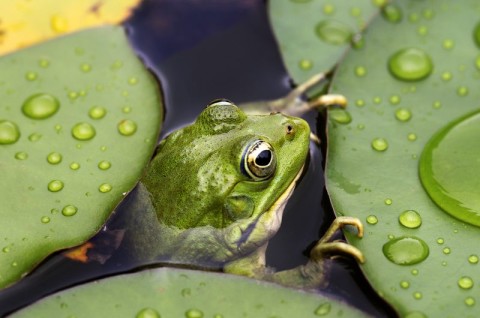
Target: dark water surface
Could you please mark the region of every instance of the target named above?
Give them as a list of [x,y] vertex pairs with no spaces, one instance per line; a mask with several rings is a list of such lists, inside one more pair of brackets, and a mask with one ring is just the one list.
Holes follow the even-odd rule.
[[[166,107],[166,117],[162,131],[162,137],[174,130],[193,121],[208,103],[215,98],[227,98],[237,103],[278,98],[287,94],[291,88],[291,83],[283,64],[267,18],[265,2],[257,0],[225,1],[217,0],[145,0],[130,19],[124,24],[132,45],[147,65],[158,78],[163,88]],[[280,231],[271,241],[267,253],[267,265],[281,270],[304,264],[307,260],[305,251],[328,227],[333,218],[324,190],[322,154],[319,148],[312,144],[308,170],[287,206]],[[0,292],[0,317],[53,292],[82,282],[117,273],[134,270],[139,264],[131,260],[121,247],[114,255],[103,264],[92,262],[84,264],[65,259],[61,254],[52,255],[38,267],[34,272],[12,287]],[[377,317],[392,316],[394,312],[374,294],[355,263],[351,260],[345,259],[335,263],[330,274],[330,284],[325,292]],[[115,229],[122,229],[122,215],[131,197],[127,197],[101,232],[93,240],[101,245],[115,236]],[[310,113],[305,117],[311,124],[313,130],[316,126],[316,114]]]

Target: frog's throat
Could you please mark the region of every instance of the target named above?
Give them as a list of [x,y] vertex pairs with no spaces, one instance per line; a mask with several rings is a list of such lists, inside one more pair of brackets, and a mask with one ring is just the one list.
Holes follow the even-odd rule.
[[[250,254],[267,243],[277,232],[280,227],[285,207],[296,186],[298,181],[302,175],[304,167],[303,165],[295,177],[286,189],[272,205],[269,209],[262,213],[253,220],[251,219],[247,219],[239,225],[234,225],[234,227],[228,230],[225,236],[225,240],[230,250],[234,255],[243,256]],[[239,229],[242,232],[241,236],[236,240],[229,239],[229,233],[238,233]]]

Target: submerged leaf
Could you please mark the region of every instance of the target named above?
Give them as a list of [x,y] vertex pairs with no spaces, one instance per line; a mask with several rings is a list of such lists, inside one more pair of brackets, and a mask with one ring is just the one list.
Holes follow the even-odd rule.
[[[366,221],[366,233],[362,241],[350,236],[349,241],[364,252],[367,261],[362,268],[375,289],[403,316],[410,314],[420,317],[440,317],[475,316],[478,311],[477,279],[480,275],[478,240],[480,230],[478,226],[479,169],[478,112],[480,91],[476,88],[480,82],[479,44],[474,40],[479,33],[480,9],[479,1],[398,1],[394,8],[404,18],[400,21],[385,13],[370,25],[363,49],[351,51],[340,67],[333,83],[333,91],[344,94],[350,101],[351,122],[343,123],[329,115],[328,129],[329,145],[327,164],[327,186],[336,214],[355,216]],[[363,77],[356,72],[361,66],[366,71]],[[447,202],[446,196],[454,199]]]
[[161,268],[127,275],[122,275],[79,286],[50,296],[11,316],[14,317],[39,317],[74,316],[97,317],[320,317],[364,317],[362,313],[337,300],[318,295],[297,291],[269,283],[259,282],[243,277],[197,271]]
[[103,27],[85,31],[55,40],[0,58],[0,168],[2,181],[0,187],[0,286],[4,287],[19,279],[50,253],[60,249],[80,244],[97,232],[116,205],[135,184],[148,161],[154,148],[162,116],[161,100],[156,82],[131,50],[121,27]]

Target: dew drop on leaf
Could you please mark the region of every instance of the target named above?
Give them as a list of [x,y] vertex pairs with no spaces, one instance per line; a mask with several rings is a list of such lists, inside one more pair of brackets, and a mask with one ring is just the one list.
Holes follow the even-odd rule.
[[79,123],[72,127],[72,128],[71,132],[73,137],[78,140],[82,140],[83,141],[92,139],[95,136],[96,132],[94,128],[91,124],[87,123]]
[[49,94],[40,93],[31,96],[25,100],[22,106],[22,111],[24,115],[32,119],[44,119],[48,118],[52,116],[59,110],[60,104],[57,98]]
[[20,137],[20,131],[18,127],[14,122],[6,120],[0,120],[0,145],[4,145],[11,144],[15,143]]
[[353,33],[350,27],[343,23],[333,20],[326,20],[317,24],[315,28],[315,32],[318,37],[323,41],[330,44],[335,45],[341,45],[349,43],[352,37]]
[[409,265],[416,264],[421,262],[427,258],[429,254],[429,249],[427,244],[421,239],[417,237],[413,236],[402,236],[389,241],[383,245],[383,253],[387,259],[396,264],[401,265]]
[[472,178],[472,173],[480,172],[480,150],[478,139],[480,132],[480,112],[477,111],[453,121],[436,133],[428,142],[424,148],[420,159],[419,170],[420,178],[424,188],[432,200],[447,213],[469,224],[480,226],[480,198],[477,194],[480,187],[480,178]]
[[415,229],[421,226],[422,222],[421,215],[420,217],[419,213],[413,210],[407,210],[403,212],[402,212],[399,217],[398,219],[400,224],[407,228]]
[[137,130],[137,126],[135,122],[131,120],[123,120],[118,123],[117,128],[120,134],[124,135],[125,136],[129,136],[133,135],[136,131]]
[[433,69],[433,64],[429,55],[424,52],[423,50],[415,48],[405,48],[394,53],[390,58],[388,62],[388,66],[391,73],[398,79],[406,81],[415,81],[423,79],[429,76]]

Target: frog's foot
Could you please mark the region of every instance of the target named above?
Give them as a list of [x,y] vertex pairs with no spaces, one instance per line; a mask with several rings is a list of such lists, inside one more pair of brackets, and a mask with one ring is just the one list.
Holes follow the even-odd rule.
[[343,255],[351,256],[361,263],[365,263],[365,259],[363,253],[355,247],[346,243],[337,240],[333,241],[330,241],[334,234],[346,225],[353,225],[357,230],[357,236],[361,238],[363,235],[363,226],[359,219],[352,217],[337,217],[334,221],[323,237],[321,238],[313,248],[310,254],[311,259],[318,261],[330,256]]
[[330,73],[320,73],[313,76],[303,83],[294,88],[288,95],[283,98],[267,102],[268,108],[273,112],[281,112],[288,115],[295,116],[300,116],[306,112],[314,109],[321,110],[333,106],[339,106],[343,108],[347,106],[347,101],[345,97],[341,95],[332,94],[322,95],[309,101],[304,99],[304,94],[309,90],[329,77]]

